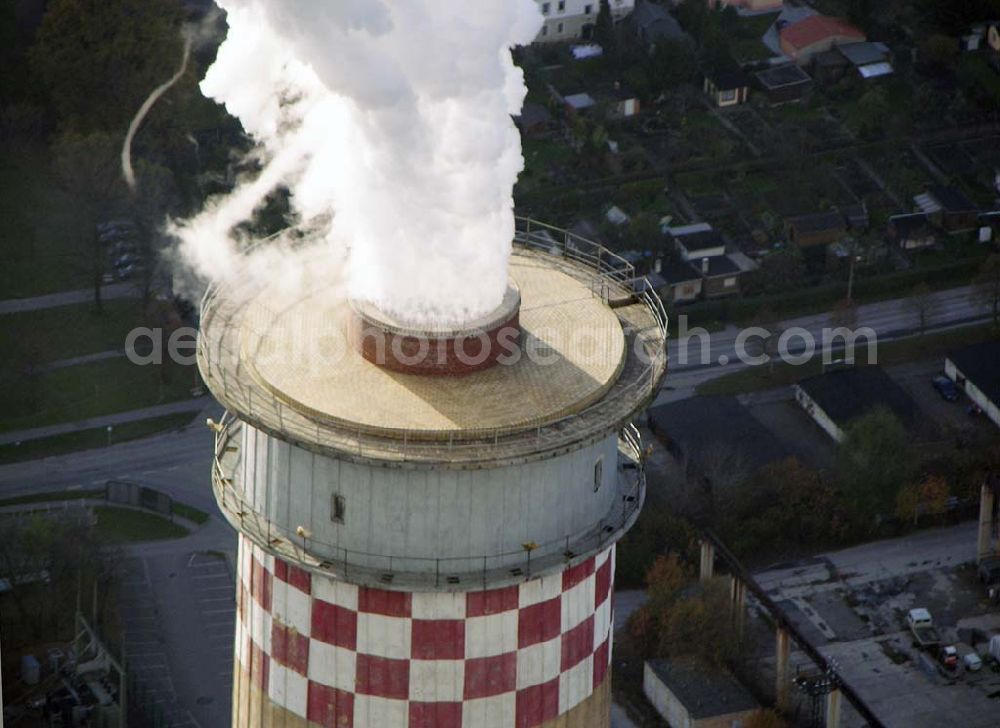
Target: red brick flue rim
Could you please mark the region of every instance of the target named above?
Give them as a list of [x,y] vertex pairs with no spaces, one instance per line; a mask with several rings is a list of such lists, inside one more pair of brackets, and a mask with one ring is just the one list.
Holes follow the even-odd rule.
[[349,334],[352,344],[365,360],[390,371],[425,376],[462,376],[491,368],[506,356],[510,357],[518,348],[521,333],[519,321],[520,295],[516,286],[510,284],[500,306],[491,313],[460,328],[438,330],[408,326],[392,320],[372,304],[353,301]]

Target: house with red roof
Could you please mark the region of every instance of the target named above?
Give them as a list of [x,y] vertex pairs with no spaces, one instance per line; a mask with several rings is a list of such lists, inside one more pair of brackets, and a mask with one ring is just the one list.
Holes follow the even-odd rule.
[[801,65],[805,65],[817,54],[827,51],[841,44],[861,42],[867,39],[865,33],[841,19],[820,15],[811,15],[784,26],[778,32],[781,52]]

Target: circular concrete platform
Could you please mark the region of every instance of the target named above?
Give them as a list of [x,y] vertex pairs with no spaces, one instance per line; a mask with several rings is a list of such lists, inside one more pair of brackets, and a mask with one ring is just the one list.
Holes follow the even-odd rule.
[[327,290],[304,291],[293,295],[263,290],[246,305],[240,330],[240,368],[250,372],[259,384],[302,415],[359,432],[422,440],[477,438],[485,431],[501,433],[553,422],[579,411],[602,398],[617,379],[626,357],[626,339],[617,315],[584,281],[542,261],[537,255],[514,253],[509,273],[520,294],[520,341],[514,350],[494,367],[459,377],[429,376],[392,371],[367,361],[350,342],[349,329],[353,308],[343,300],[334,300]]

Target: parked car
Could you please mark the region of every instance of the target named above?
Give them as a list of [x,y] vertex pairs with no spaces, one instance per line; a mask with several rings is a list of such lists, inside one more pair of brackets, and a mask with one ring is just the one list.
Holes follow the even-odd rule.
[[957,669],[958,663],[958,653],[956,647],[951,645],[947,645],[942,647],[941,647],[938,653],[938,659],[942,667],[950,671]]
[[939,644],[941,640],[940,634],[934,626],[933,619],[929,611],[924,608],[916,608],[910,610],[907,615],[907,624],[917,643],[922,648],[931,650]]
[[939,393],[943,399],[950,402],[957,401],[960,395],[958,388],[952,380],[946,376],[942,375],[937,375],[932,380],[932,385]]

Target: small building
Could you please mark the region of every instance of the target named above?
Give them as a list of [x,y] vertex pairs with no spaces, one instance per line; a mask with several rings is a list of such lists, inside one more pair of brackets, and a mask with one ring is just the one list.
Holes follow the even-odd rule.
[[960,232],[973,230],[978,226],[979,210],[978,206],[956,187],[940,185],[931,185],[926,192],[915,196],[914,201],[921,211],[925,213],[930,220],[948,232]]
[[733,67],[707,73],[705,77],[703,87],[705,92],[712,100],[717,107],[725,107],[737,105],[744,103],[749,99],[750,81],[740,68]]
[[595,99],[589,94],[584,92],[567,95],[563,99],[567,109],[570,114],[576,114],[583,113],[597,105]]
[[727,728],[744,725],[761,707],[747,689],[740,684],[730,672],[720,668],[710,668],[689,660],[669,659],[655,659],[644,662],[643,690],[652,705],[669,726],[677,728]]
[[812,87],[812,79],[798,65],[787,63],[756,72],[752,75],[756,82],[772,104],[788,103],[801,100],[807,96]]
[[800,65],[804,65],[810,62],[814,56],[842,44],[865,41],[866,37],[863,32],[841,19],[815,14],[786,25],[778,30],[779,42],[782,53]]
[[638,0],[633,11],[627,18],[625,22],[627,30],[641,44],[651,52],[660,41],[691,43],[693,53],[693,42],[690,36],[685,32],[677,21],[663,5],[653,3],[646,0]]
[[726,245],[720,234],[714,230],[709,223],[696,223],[690,225],[668,228],[668,233],[673,242],[676,250],[684,261],[699,261],[703,258],[721,256],[725,254]]
[[937,228],[931,223],[926,214],[922,213],[892,215],[887,222],[886,236],[889,241],[904,250],[917,250],[927,248],[936,244],[938,240]]
[[684,261],[677,260],[669,262],[661,267],[660,272],[666,282],[666,286],[663,290],[663,297],[666,302],[675,304],[692,302],[701,297],[703,283],[701,273],[690,264]]
[[846,220],[841,212],[835,210],[831,211],[791,217],[786,220],[786,233],[790,241],[800,248],[810,248],[827,245],[840,241],[847,233]]
[[524,104],[520,114],[514,120],[523,135],[530,137],[542,137],[550,134],[558,128],[558,126],[549,110],[543,105],[529,102]]
[[698,266],[703,279],[702,292],[706,299],[719,298],[739,294],[742,271],[739,265],[727,255],[702,258]]
[[818,83],[828,85],[836,84],[846,77],[852,65],[836,48],[816,54],[811,61],[811,72],[813,77]]
[[889,49],[884,43],[876,42],[860,41],[862,42],[847,43],[836,46],[836,52],[843,56],[848,62],[863,79],[871,79],[893,74],[894,70],[892,63],[892,55]]
[[638,114],[641,108],[640,101],[636,93],[626,86],[615,80],[612,88],[607,96],[608,110],[609,115],[616,118],[629,118]]
[[855,420],[880,407],[884,407],[894,414],[906,428],[912,428],[917,422],[917,410],[912,398],[878,366],[858,366],[839,369],[802,380],[793,386],[796,401],[821,428],[838,443],[844,441],[847,427]]
[[996,425],[1000,427],[1000,341],[990,341],[964,347],[948,354],[945,363],[945,373]]
[[844,217],[850,230],[859,231],[864,231],[868,229],[870,225],[870,217],[866,203],[864,201],[851,205],[840,206],[837,208]]

